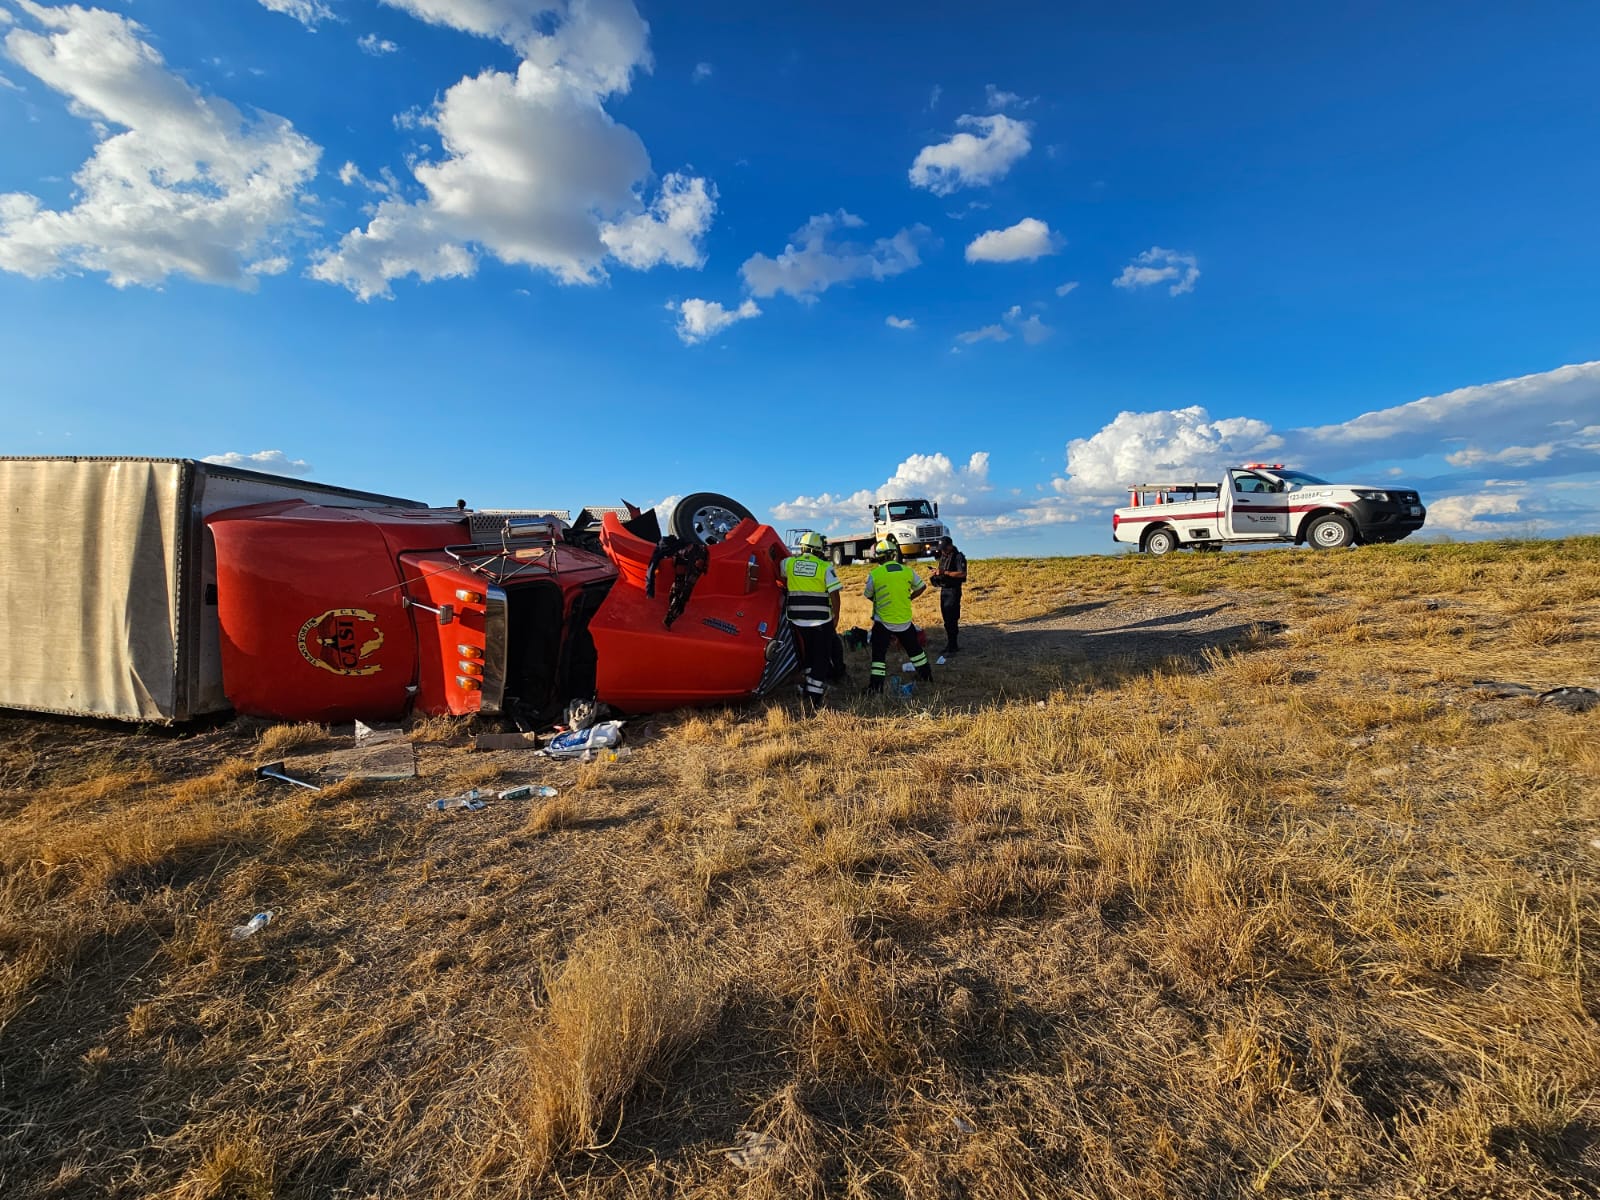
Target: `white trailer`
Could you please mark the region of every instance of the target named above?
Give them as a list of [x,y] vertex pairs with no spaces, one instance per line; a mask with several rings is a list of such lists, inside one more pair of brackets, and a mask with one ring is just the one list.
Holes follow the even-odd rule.
[[225,508],[293,498],[347,507],[425,507],[419,502],[184,459],[156,458],[0,457],[0,685],[0,708],[155,722],[177,721],[230,707],[222,689],[214,550],[202,519]]

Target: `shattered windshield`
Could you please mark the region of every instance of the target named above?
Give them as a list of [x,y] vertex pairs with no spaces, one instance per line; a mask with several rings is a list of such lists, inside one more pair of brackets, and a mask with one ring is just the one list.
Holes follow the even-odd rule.
[[913,520],[931,518],[933,514],[930,504],[925,500],[893,502],[888,505],[890,521]]

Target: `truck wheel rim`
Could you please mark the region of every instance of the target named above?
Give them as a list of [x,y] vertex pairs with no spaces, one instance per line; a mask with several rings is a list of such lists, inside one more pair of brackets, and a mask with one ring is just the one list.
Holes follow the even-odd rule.
[[707,505],[694,510],[690,521],[697,539],[704,543],[713,544],[722,540],[743,519],[725,507],[714,505]]
[[1335,547],[1343,542],[1343,531],[1340,526],[1333,522],[1328,522],[1318,526],[1315,532],[1316,539],[1322,544]]

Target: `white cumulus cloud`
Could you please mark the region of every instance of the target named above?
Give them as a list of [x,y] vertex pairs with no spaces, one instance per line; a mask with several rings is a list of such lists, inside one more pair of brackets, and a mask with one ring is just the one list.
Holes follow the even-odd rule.
[[1200,274],[1195,256],[1156,246],[1136,256],[1113,282],[1114,286],[1126,289],[1136,289],[1170,281],[1169,294],[1176,296],[1193,290]]
[[716,208],[716,187],[704,179],[672,173],[663,178],[657,197],[648,210],[601,227],[601,239],[611,256],[630,268],[645,269],[664,263],[682,267],[701,267],[706,259],[700,242],[710,227]]
[[963,132],[954,133],[947,141],[923,147],[916,156],[908,174],[912,185],[944,197],[963,187],[987,186],[1004,177],[1015,163],[1029,152],[1031,124],[998,114],[980,116],[965,114],[956,120]]
[[992,489],[989,479],[989,453],[983,451],[975,452],[960,466],[943,453],[913,454],[900,463],[890,477],[879,487],[801,497],[775,505],[771,513],[777,520],[802,520],[812,523],[827,523],[828,529],[839,530],[843,525],[867,527],[866,507],[878,499],[901,498],[928,498],[941,504],[941,511],[956,514],[975,508]]
[[629,88],[632,71],[649,67],[648,29],[629,0],[384,0],[430,22],[505,41],[524,57],[514,73],[490,69],[458,81],[430,111],[410,117],[411,127],[430,128],[440,136],[442,155],[410,166],[423,195],[411,202],[392,195],[377,206],[366,228],[352,230],[311,268],[314,277],[346,287],[362,299],[389,296],[391,280],[413,274],[422,281],[475,273],[480,254],[547,272],[565,284],[594,284],[606,278],[606,260],[641,269],[663,263],[696,267],[704,260],[699,245],[714,212],[715,189],[704,180],[669,173],[649,202],[643,186],[650,175],[649,156],[637,133],[613,120],[604,102]]
[[29,193],[0,193],[0,268],[37,278],[72,270],[103,271],[114,286],[157,285],[173,274],[243,288],[254,287],[253,261],[276,258],[275,243],[299,225],[297,202],[315,172],[321,149],[281,117],[261,112],[249,120],[224,99],[204,96],[168,70],[162,56],[140,38],[140,27],[118,14],[76,7],[52,8],[19,0],[22,11],[48,33],[13,27],[3,41],[11,60],[69,100],[72,111],[93,122],[99,141],[89,159],[75,172],[76,202],[69,210],[50,210]]
[[398,51],[399,47],[395,42],[380,37],[374,33],[368,33],[360,37],[357,42],[358,46],[364,53],[377,57],[394,53]]
[[910,330],[916,328],[916,323],[914,319],[910,318],[905,318],[894,315],[890,315],[886,317],[886,325],[897,330]]
[[736,322],[757,317],[762,312],[753,299],[747,299],[735,309],[728,309],[718,302],[695,298],[685,300],[676,305],[668,303],[668,309],[678,314],[676,332],[685,345],[697,344],[715,336]]
[[930,232],[921,224],[905,228],[889,238],[880,238],[868,245],[840,238],[841,231],[864,227],[862,219],[841,209],[837,213],[813,216],[776,258],[757,253],[746,260],[740,271],[746,285],[756,297],[765,298],[781,292],[808,303],[834,285],[861,279],[883,280],[920,266],[920,249]]
[[319,22],[334,19],[335,15],[329,6],[321,0],[259,0],[260,4],[268,10],[287,16],[299,21],[308,28],[314,29]]
[[1014,225],[1005,229],[988,231],[978,236],[966,247],[965,258],[970,263],[1031,261],[1058,252],[1062,240],[1050,230],[1046,222],[1032,217],[1023,219]]
[[205,456],[202,461],[215,465],[252,470],[287,476],[306,476],[312,473],[313,468],[305,460],[291,459],[281,450],[264,450],[249,454],[234,452]]
[[1079,287],[1078,281],[1070,281],[1058,286],[1055,290],[1055,294],[1059,297],[1064,297]]

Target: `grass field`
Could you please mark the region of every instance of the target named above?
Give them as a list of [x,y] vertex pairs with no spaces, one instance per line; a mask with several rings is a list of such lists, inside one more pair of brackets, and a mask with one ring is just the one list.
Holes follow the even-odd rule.
[[[908,701],[862,699],[863,656],[831,709],[808,723],[793,699],[655,718],[624,762],[572,765],[469,750],[463,726],[432,720],[413,727],[422,778],[407,784],[341,784],[318,794],[253,779],[252,766],[328,745],[330,730],[239,723],[174,732],[8,717],[0,722],[0,1185],[3,1197],[887,1197],[1580,1196],[1600,1193],[1600,918],[1600,709],[1580,714],[1475,690],[1474,679],[1600,686],[1600,537],[1552,542],[972,563],[966,654]],[[554,782],[559,798],[454,814],[425,811],[425,801],[462,786]],[[278,916],[257,936],[235,942],[228,930],[263,908]],[[845,623],[864,621],[853,569]]]

